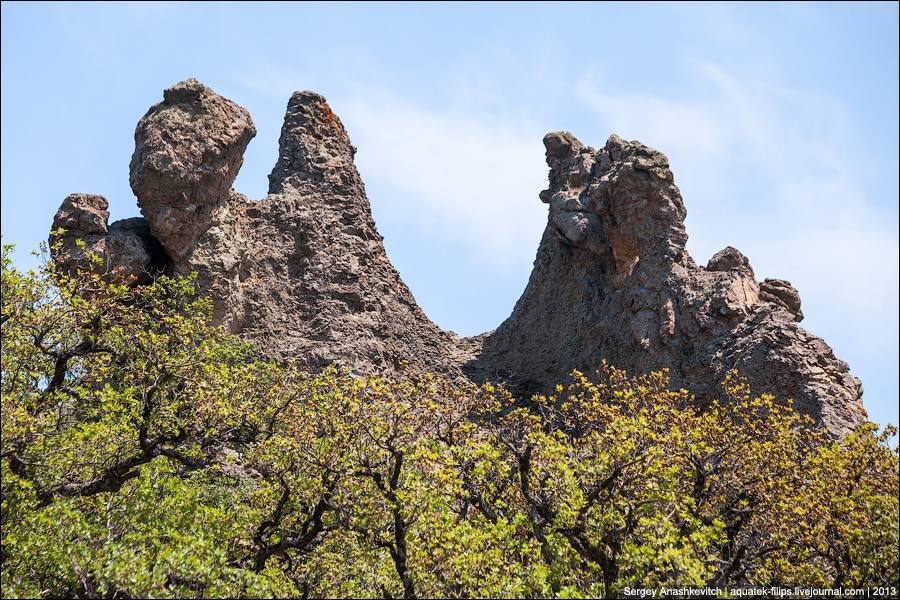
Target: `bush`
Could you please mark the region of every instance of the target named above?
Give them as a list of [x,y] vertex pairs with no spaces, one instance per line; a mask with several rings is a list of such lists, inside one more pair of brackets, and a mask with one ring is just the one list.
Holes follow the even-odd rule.
[[192,279],[159,277],[150,285],[132,288],[107,283],[94,269],[62,276],[48,264],[39,273],[17,271],[4,248],[2,266],[2,596],[229,597],[254,596],[355,597],[597,597],[621,595],[625,587],[832,586],[898,585],[898,455],[886,442],[893,432],[867,424],[840,441],[830,438],[785,404],[752,393],[736,372],[724,383],[721,402],[699,411],[686,391],[670,391],[665,370],[634,378],[604,363],[591,377],[578,372],[554,394],[521,401],[500,388],[452,384],[425,374],[402,381],[352,377],[332,368],[316,374],[261,358],[250,345],[210,324],[211,303],[197,296]]

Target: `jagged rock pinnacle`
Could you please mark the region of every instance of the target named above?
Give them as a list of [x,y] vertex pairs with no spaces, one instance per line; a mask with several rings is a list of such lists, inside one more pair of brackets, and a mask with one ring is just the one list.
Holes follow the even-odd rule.
[[152,107],[138,124],[131,179],[141,210],[172,261],[171,270],[177,273],[197,272],[200,285],[214,300],[215,319],[258,344],[267,354],[317,367],[333,362],[363,372],[399,370],[405,363],[411,368],[460,374],[451,356],[454,336],[443,333],[424,315],[389,262],[373,220],[363,184],[353,162],[354,149],[345,130],[322,96],[309,92],[295,92],[289,100],[280,139],[278,160],[270,176],[270,196],[254,202],[229,189],[242,162],[242,155],[255,130],[248,112],[192,79],[166,90],[163,102]]
[[362,183],[353,163],[355,151],[341,122],[321,95],[309,91],[293,93],[289,101],[279,141],[279,158],[269,178],[269,194],[280,193],[288,186],[299,190],[306,183],[317,185],[327,184],[337,193],[351,194],[362,192]]
[[797,407],[836,433],[846,431],[864,419],[860,383],[824,342],[795,325],[802,318],[799,295],[787,281],[770,279],[758,284],[748,259],[731,246],[714,255],[706,268],[697,265],[686,251],[685,207],[664,154],[637,142],[626,142],[614,134],[599,151],[585,146],[567,132],[549,134],[544,138],[550,170],[549,187],[539,197],[550,205],[548,222],[528,285],[509,318],[484,339],[480,355],[464,368],[476,380],[498,374],[522,393],[543,392],[575,368],[588,372],[603,359],[635,373],[668,367],[674,385],[690,389],[703,401],[714,398],[724,377],[734,367],[748,377],[755,390],[793,399]]
[[[272,356],[292,359],[315,368],[334,362],[360,372],[433,371],[447,377],[502,381],[521,394],[544,391],[566,378],[571,369],[592,370],[603,359],[635,373],[668,367],[674,385],[689,388],[702,402],[714,398],[726,373],[737,367],[758,391],[793,399],[797,407],[834,433],[842,434],[864,420],[861,384],[823,341],[798,327],[801,317],[799,293],[785,280],[756,281],[749,260],[731,246],[713,256],[706,267],[698,266],[686,251],[685,207],[664,154],[614,135],[597,151],[564,131],[544,136],[550,183],[539,198],[549,205],[548,220],[527,287],[510,315],[496,330],[467,340],[437,328],[423,313],[388,260],[353,159],[355,152],[345,129],[321,95],[296,91],[289,100],[267,198],[252,202],[230,189],[255,128],[246,110],[191,79],[172,86],[138,123],[130,180],[144,218],[107,225],[106,201],[99,196],[71,195],[57,213],[53,229],[63,228],[62,261],[74,261],[73,243],[80,238],[139,283],[135,273],[164,258],[166,272],[198,272],[200,286],[214,299],[215,318]],[[128,251],[108,241],[127,240]]]

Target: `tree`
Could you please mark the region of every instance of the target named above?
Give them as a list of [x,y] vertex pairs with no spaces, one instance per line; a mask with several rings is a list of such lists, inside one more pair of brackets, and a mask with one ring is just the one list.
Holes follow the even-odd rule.
[[772,396],[755,396],[736,372],[724,383],[721,401],[701,410],[686,391],[670,389],[666,371],[633,377],[604,363],[590,376],[577,372],[552,395],[516,399],[501,387],[479,387],[415,373],[397,380],[352,376],[332,367],[315,374],[259,356],[254,347],[212,325],[210,301],[199,297],[192,279],[158,276],[148,285],[129,287],[110,283],[95,256],[80,269],[60,274],[50,262],[35,273],[16,270],[5,247],[2,260],[2,551],[2,595],[8,596],[149,597],[297,596],[302,597],[597,597],[621,595],[625,587],[778,585],[847,586],[897,585],[898,455],[887,443],[894,430],[865,425],[842,440],[833,439]]

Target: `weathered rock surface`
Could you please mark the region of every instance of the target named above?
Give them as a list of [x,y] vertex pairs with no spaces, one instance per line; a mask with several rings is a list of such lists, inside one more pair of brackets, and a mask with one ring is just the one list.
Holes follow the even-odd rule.
[[50,243],[60,265],[68,271],[85,266],[85,254],[97,254],[103,260],[98,268],[116,282],[132,285],[148,282],[155,273],[163,272],[167,260],[158,242],[153,238],[145,221],[140,218],[124,219],[108,225],[108,202],[103,196],[87,194],[71,194],[63,202],[54,219],[51,231]]
[[476,378],[500,377],[525,392],[544,391],[574,368],[590,370],[602,359],[634,373],[669,367],[674,386],[690,388],[702,401],[714,398],[727,371],[735,368],[748,378],[756,391],[774,393],[780,398],[794,398],[795,406],[835,432],[844,432],[864,420],[861,383],[833,353],[826,343],[796,326],[801,317],[799,293],[785,280],[768,279],[758,284],[748,259],[731,246],[714,255],[705,268],[697,265],[685,250],[684,205],[665,156],[649,147],[612,136],[599,151],[582,145],[569,133],[550,133],[544,139],[550,171],[549,186],[539,197],[549,204],[549,219],[529,282],[510,317],[485,339],[479,357],[464,368]]
[[174,273],[197,272],[201,286],[214,297],[216,320],[257,343],[266,353],[316,367],[334,362],[361,372],[414,368],[459,375],[453,355],[455,335],[441,331],[425,316],[387,258],[381,237],[376,230],[362,181],[353,163],[354,149],[343,126],[319,94],[296,92],[290,99],[280,139],[278,161],[270,177],[270,195],[255,202],[229,189],[241,165],[243,151],[256,130],[246,111],[191,79],[166,90],[164,101],[152,108],[139,122],[131,168],[131,185],[152,231],[172,260]]
[[193,78],[165,90],[163,102],[154,105],[140,120],[135,131],[135,150],[131,163],[130,183],[152,233],[164,246],[172,259],[179,260],[194,248],[199,238],[211,224],[225,218],[219,213],[227,210],[229,191],[243,161],[243,153],[256,131],[249,114],[245,109],[213,92]]
[[420,309],[387,258],[353,159],[355,151],[343,126],[320,95],[298,91],[290,98],[267,197],[255,202],[230,189],[255,130],[247,111],[192,79],[171,87],[138,123],[130,180],[144,218],[106,225],[106,202],[100,196],[72,195],[63,203],[53,227],[66,229],[66,253],[77,238],[104,251],[107,261],[132,274],[163,257],[170,272],[198,272],[200,284],[214,299],[216,320],[257,343],[265,353],[317,367],[333,362],[362,372],[427,369],[446,376],[505,382],[522,393],[541,391],[564,379],[571,369],[591,370],[603,359],[636,373],[668,366],[675,385],[689,388],[703,400],[713,398],[724,375],[734,367],[744,372],[756,389],[795,399],[795,405],[838,434],[865,420],[860,383],[824,342],[796,326],[801,317],[799,293],[785,280],[768,279],[758,284],[748,260],[730,246],[713,256],[706,267],[696,265],[686,251],[685,208],[664,155],[648,147],[613,136],[599,151],[585,146],[566,131],[545,136],[551,184],[539,197],[549,205],[549,217],[529,283],[509,318],[495,331],[465,340],[437,328]]

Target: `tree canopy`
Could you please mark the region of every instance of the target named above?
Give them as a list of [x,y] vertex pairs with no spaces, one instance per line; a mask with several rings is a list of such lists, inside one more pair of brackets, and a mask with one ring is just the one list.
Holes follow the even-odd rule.
[[894,431],[867,424],[842,439],[831,438],[784,402],[753,392],[737,372],[724,381],[720,401],[701,409],[685,390],[670,390],[666,370],[633,377],[604,363],[592,374],[576,372],[551,395],[517,399],[501,387],[469,385],[417,373],[393,380],[353,376],[332,367],[316,373],[261,357],[253,346],[211,324],[211,303],[198,295],[192,279],[159,276],[152,284],[130,288],[110,282],[99,267],[58,274],[50,261],[37,272],[17,270],[4,247],[2,262],[2,597],[618,597],[626,587],[837,586],[898,586],[898,454],[887,442]]

